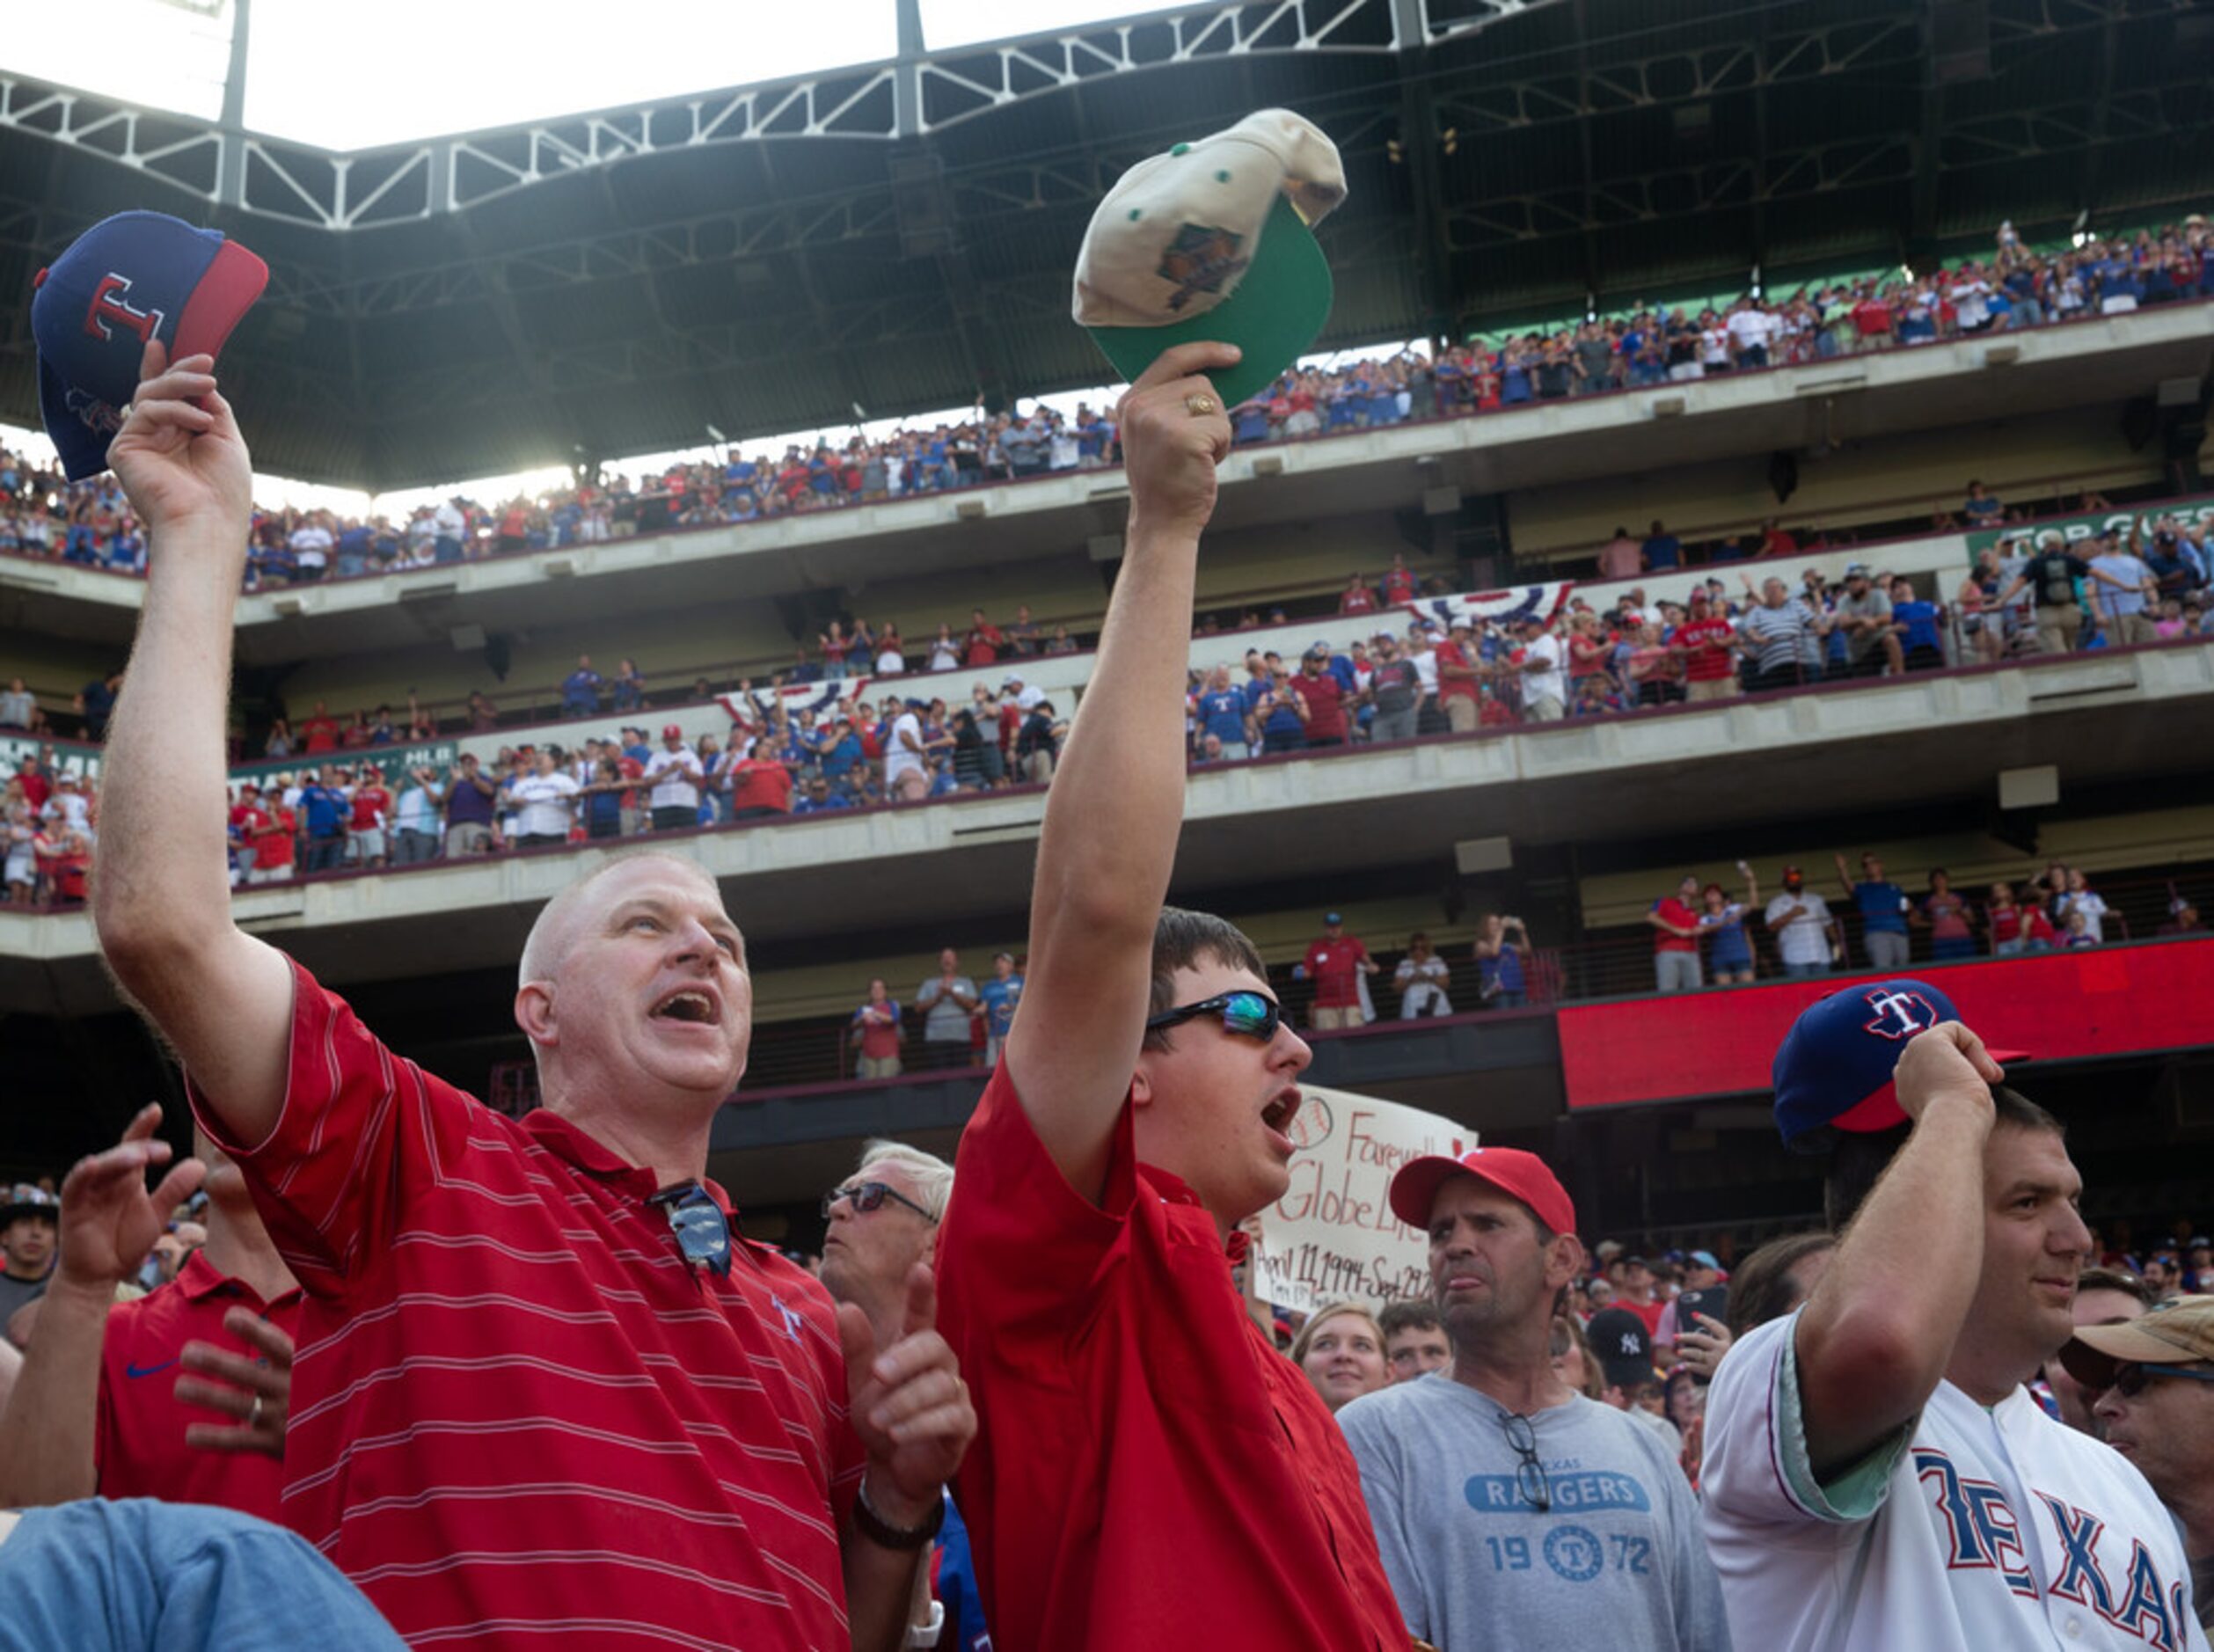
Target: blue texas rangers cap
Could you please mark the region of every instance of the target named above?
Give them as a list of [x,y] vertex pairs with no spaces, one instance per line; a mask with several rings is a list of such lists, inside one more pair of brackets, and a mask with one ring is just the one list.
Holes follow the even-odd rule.
[[[1876,1134],[1908,1122],[1896,1100],[1893,1071],[1909,1040],[1941,1023],[1963,1020],[1947,994],[1920,980],[1902,978],[1852,985],[1818,1000],[1801,1013],[1777,1051],[1772,1070],[1775,1120],[1787,1147],[1808,1153],[1828,1151],[1835,1131]],[[2001,1064],[2024,1058],[2027,1052],[1991,1049],[1991,1057]]]
[[201,230],[166,214],[135,209],[108,217],[84,232],[36,278],[31,316],[38,355],[44,426],[71,481],[105,471],[108,447],[136,388],[144,345],[158,338],[172,361],[195,355],[218,355],[237,322],[259,296],[267,281],[267,267],[258,256],[215,230]]

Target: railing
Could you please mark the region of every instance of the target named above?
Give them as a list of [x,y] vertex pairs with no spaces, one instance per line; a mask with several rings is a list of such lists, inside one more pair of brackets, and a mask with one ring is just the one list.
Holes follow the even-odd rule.
[[[1310,1029],[1315,983],[1295,978],[1290,963],[1270,966],[1267,979],[1292,1022],[1311,1042],[1348,1037],[1376,1037],[1448,1022],[1473,1024],[1506,1016],[1545,1012],[1558,1004],[1655,995],[1652,940],[1646,935],[1608,936],[1528,952],[1522,960],[1527,999],[1510,1005],[1501,997],[1487,1001],[1479,989],[1480,971],[1467,943],[1445,953],[1451,975],[1446,989],[1453,1014],[1403,1020],[1392,976],[1402,954],[1387,950],[1376,955],[1380,972],[1369,984],[1377,1020],[1362,1027],[1333,1032]],[[975,1062],[946,1070],[921,1068],[920,1019],[910,1014],[902,1048],[907,1068],[894,1078],[859,1079],[849,1018],[824,1017],[756,1026],[739,1102],[912,1083],[919,1073],[982,1078],[982,1037],[971,1036]],[[2203,868],[2182,880],[2147,875],[2103,882],[2097,892],[2108,903],[2106,948],[2159,944],[2154,933],[2168,918],[2167,904],[2180,881],[2214,893],[2214,870]],[[488,1096],[505,1110],[536,1103],[535,1077],[529,1062],[496,1064]],[[1870,973],[1857,914],[1846,914],[1846,959],[1834,968],[1838,976]],[[1917,975],[1943,971],[1953,962],[1989,961],[1986,947],[1971,958],[1941,961],[1930,957],[1926,931],[1915,930],[1910,971]],[[1782,978],[1771,946],[1754,941],[1760,966],[1756,985]],[[1736,986],[1708,986],[1701,991],[1732,991]]]
[[[1430,711],[1412,744],[1439,741],[1492,739],[1516,733],[1538,733],[1589,722],[1699,713],[1723,705],[1764,701],[1796,694],[1844,692],[1902,678],[1860,676],[1817,676],[1809,671],[1798,682],[1743,694],[1731,700],[1692,704],[1675,698],[1597,713],[1548,722],[1522,722],[1499,700],[1489,704],[1507,712],[1506,720],[1467,734],[1443,732]],[[2086,656],[2024,654],[1996,662],[1910,672],[1912,677],[1962,676],[2028,668]],[[436,857],[409,866],[391,865],[380,868],[347,867],[283,880],[287,884],[347,877],[404,875],[436,867],[443,863]],[[367,748],[331,755],[328,760],[351,765],[380,764],[392,781],[402,748]],[[1330,761],[1371,749],[1363,742],[1319,750],[1295,749],[1266,755],[1248,761],[1268,763],[1316,759]],[[2203,634],[2104,651],[2117,657],[2160,650],[2208,647],[2214,638]],[[917,808],[974,800],[990,793],[965,790],[916,802],[857,803],[856,808]],[[720,820],[715,824],[683,829],[680,836],[702,831],[774,829],[790,817],[742,821]],[[77,903],[53,902],[43,885],[30,902],[16,903],[8,910],[56,910]],[[565,854],[587,844],[580,831],[566,844],[501,852],[522,854]],[[719,810],[727,807],[727,793],[712,793]]]

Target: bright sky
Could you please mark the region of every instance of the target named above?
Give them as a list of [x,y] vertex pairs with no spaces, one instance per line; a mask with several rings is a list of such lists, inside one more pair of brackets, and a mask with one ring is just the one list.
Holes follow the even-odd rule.
[[[894,0],[808,0],[798,6],[716,0],[379,0],[371,7],[340,0],[252,0],[245,123],[257,131],[334,150],[358,149],[777,79],[892,57],[896,50]],[[84,12],[69,0],[0,0],[0,69],[210,120],[220,113],[235,12],[234,0],[99,0],[99,26],[88,37]],[[1098,21],[1160,8],[1138,0],[1034,0],[1013,12],[1000,0],[920,0],[926,47],[937,49]]]

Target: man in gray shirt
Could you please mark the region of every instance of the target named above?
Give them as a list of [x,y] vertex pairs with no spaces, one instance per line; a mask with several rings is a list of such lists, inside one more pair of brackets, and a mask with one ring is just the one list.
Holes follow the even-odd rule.
[[1855,563],[1847,567],[1844,590],[1836,600],[1834,626],[1845,634],[1852,676],[1874,676],[1883,670],[1895,676],[1904,673],[1902,645],[1892,623],[1890,597],[1873,584],[1867,565]]
[[926,1069],[952,1069],[973,1065],[971,1018],[980,1001],[974,980],[958,972],[958,954],[953,947],[941,951],[939,974],[923,983],[915,998],[915,1007],[924,1014],[924,1027],[919,1065]]
[[1429,1233],[1432,1289],[1454,1351],[1451,1367],[1354,1400],[1337,1414],[1355,1459],[1385,1569],[1412,1634],[1447,1652],[1505,1646],[1603,1646],[1611,1652],[1727,1651],[1729,1642],[1718,1577],[1706,1551],[1696,1503],[1684,1472],[1655,1439],[1621,1413],[1575,1393],[1553,1369],[1551,1323],[1559,1294],[1585,1265],[1571,1200],[1537,1156],[1513,1149],[1476,1148],[1458,1159],[1436,1155],[1410,1160],[1392,1179],[1389,1202],[1399,1219]]

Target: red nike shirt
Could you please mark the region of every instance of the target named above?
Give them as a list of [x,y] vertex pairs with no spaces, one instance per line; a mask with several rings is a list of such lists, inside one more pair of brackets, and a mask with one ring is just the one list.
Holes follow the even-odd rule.
[[221,1414],[178,1402],[173,1393],[185,1344],[196,1340],[258,1360],[259,1354],[223,1327],[223,1317],[232,1307],[245,1307],[297,1338],[303,1297],[296,1289],[266,1305],[248,1286],[219,1272],[195,1250],[173,1281],[134,1301],[119,1304],[110,1311],[103,1341],[94,1452],[99,1493],[106,1498],[155,1497],[169,1502],[213,1504],[278,1522],[284,1468],[276,1459],[258,1454],[221,1452],[188,1447],[185,1436],[189,1423],[224,1423]]

